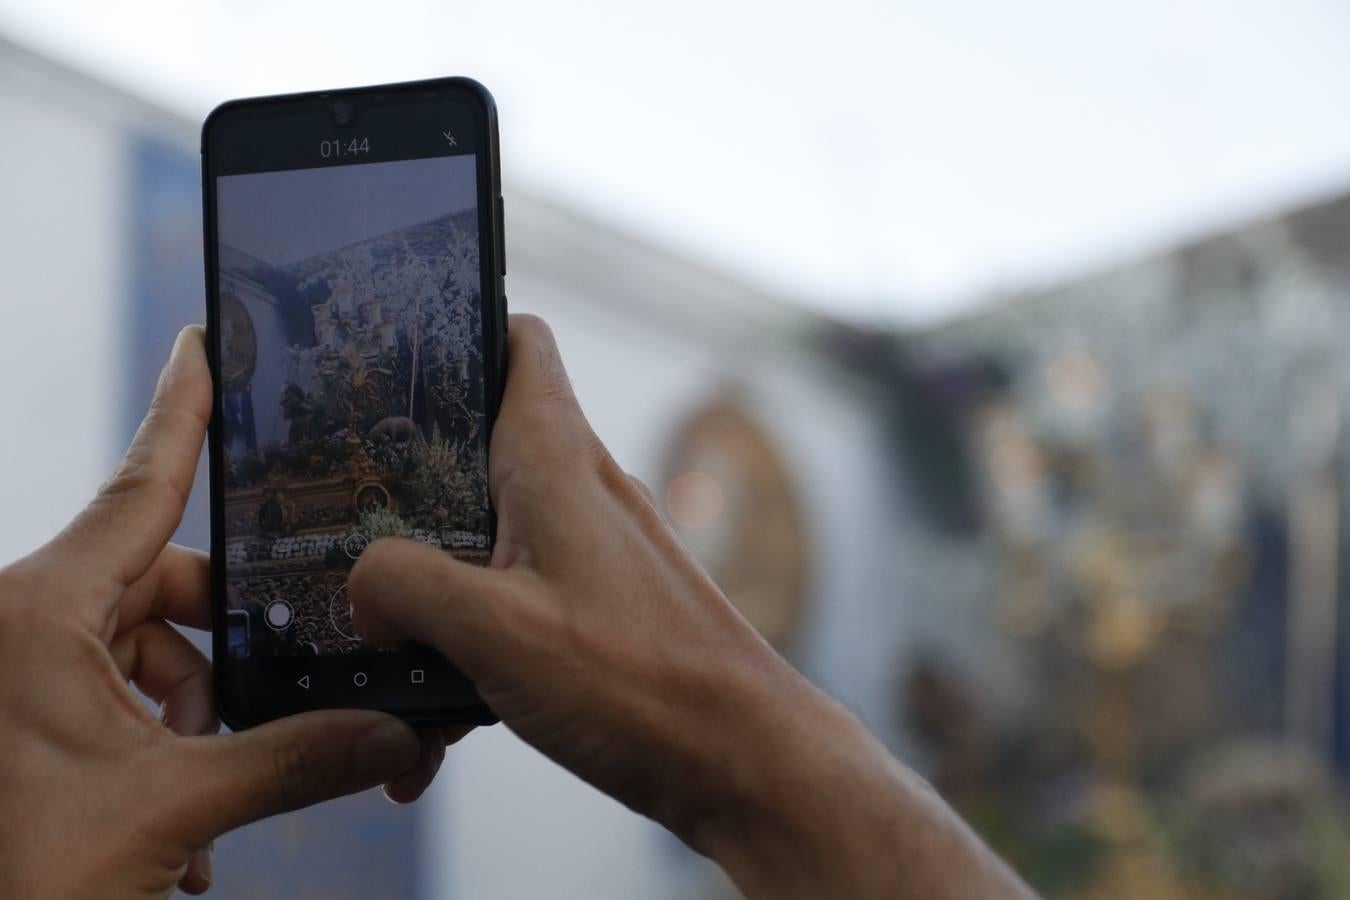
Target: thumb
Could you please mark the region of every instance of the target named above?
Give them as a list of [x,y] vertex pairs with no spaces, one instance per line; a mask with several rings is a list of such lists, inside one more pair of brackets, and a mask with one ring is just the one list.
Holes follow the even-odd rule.
[[408,725],[388,715],[364,711],[319,711],[290,717],[235,734],[186,739],[193,747],[188,775],[196,790],[180,792],[183,806],[172,819],[179,827],[177,834],[193,849],[204,846],[223,833],[261,819],[367,789],[394,779],[415,767],[422,749],[418,737]]
[[363,639],[380,645],[411,639],[434,647],[475,681],[493,659],[502,659],[504,644],[511,636],[511,622],[521,610],[519,591],[513,573],[459,561],[441,549],[410,540],[383,539],[365,548],[349,576],[348,589],[354,625]]

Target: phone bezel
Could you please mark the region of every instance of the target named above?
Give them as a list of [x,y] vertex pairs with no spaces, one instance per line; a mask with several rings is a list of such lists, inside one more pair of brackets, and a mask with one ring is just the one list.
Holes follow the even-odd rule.
[[[237,99],[220,104],[207,116],[202,128],[202,175],[208,359],[213,379],[213,406],[208,435],[209,482],[210,490],[213,678],[217,707],[222,720],[235,731],[297,712],[328,708],[368,708],[390,712],[420,727],[466,723],[488,724],[498,720],[453,666],[436,670],[445,682],[439,695],[428,689],[397,691],[388,683],[382,693],[337,682],[300,690],[290,681],[295,660],[305,661],[327,675],[367,670],[403,671],[411,651],[311,657],[281,657],[240,666],[227,652],[222,401],[218,331],[219,301],[219,271],[212,145],[235,112],[308,111],[336,101],[441,94],[467,101],[475,115],[483,149],[476,156],[486,418],[489,444],[501,396],[505,369],[506,302],[499,141],[495,102],[486,88],[470,78],[452,77],[421,81]],[[410,657],[435,662],[428,651]],[[389,698],[411,696],[416,702],[398,702]]]

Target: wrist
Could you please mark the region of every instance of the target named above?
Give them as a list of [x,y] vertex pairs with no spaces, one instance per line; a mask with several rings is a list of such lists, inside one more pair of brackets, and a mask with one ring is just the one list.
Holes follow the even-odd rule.
[[723,751],[725,781],[717,805],[698,820],[688,842],[720,865],[748,897],[792,897],[865,896],[855,877],[874,866],[894,826],[895,809],[904,799],[903,770],[849,713],[794,672],[794,687],[756,703],[758,713],[731,734],[741,745]]
[[727,777],[720,802],[700,819],[686,841],[719,864],[747,897],[801,898],[844,897],[1031,897],[1027,889],[918,775],[899,762],[847,711],[793,671],[795,685],[773,697],[762,696],[750,728],[738,729],[739,748],[723,749]]

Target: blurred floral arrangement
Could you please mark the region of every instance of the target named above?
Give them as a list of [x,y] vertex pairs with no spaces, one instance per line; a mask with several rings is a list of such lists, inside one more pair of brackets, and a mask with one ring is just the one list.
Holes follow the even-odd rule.
[[[1350,896],[1350,824],[1339,786],[1327,763],[1280,734],[1278,723],[1250,721],[1249,709],[1280,709],[1282,684],[1231,678],[1246,649],[1241,622],[1256,586],[1260,536],[1241,459],[1207,434],[1199,405],[1183,383],[1113,393],[1098,358],[1078,349],[1052,358],[1026,382],[986,399],[969,417],[993,551],[995,615],[1034,699],[1014,719],[994,717],[953,667],[926,659],[908,673],[904,694],[910,724],[935,756],[934,780],[1034,885],[1055,897],[1272,900]],[[1255,634],[1255,642],[1280,642],[1280,635]]]

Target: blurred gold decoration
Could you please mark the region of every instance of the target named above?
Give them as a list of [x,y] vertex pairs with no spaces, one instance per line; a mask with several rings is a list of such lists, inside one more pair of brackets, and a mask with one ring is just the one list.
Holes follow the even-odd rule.
[[[1249,571],[1244,533],[1244,473],[1232,455],[1202,436],[1196,405],[1185,385],[1169,383],[1122,398],[1123,410],[1109,407],[1102,365],[1087,351],[1076,350],[1054,357],[1040,370],[1048,404],[1013,392],[993,399],[974,415],[976,446],[983,463],[985,502],[998,555],[997,620],[1009,637],[1021,642],[1040,709],[1020,738],[1019,759],[1050,786],[1059,778],[1080,786],[1075,832],[1098,849],[1075,879],[1071,896],[1197,899],[1224,896],[1210,888],[1210,876],[1195,878],[1176,870],[1169,839],[1156,822],[1162,811],[1144,776],[1217,728],[1216,658],[1233,597]],[[1143,445],[1114,443],[1108,439],[1111,414],[1142,424]],[[947,757],[961,742],[946,734],[941,771],[953,769]],[[972,804],[980,797],[967,787],[960,793]],[[991,767],[987,778],[1007,777]]]
[[[985,531],[964,546],[979,574],[955,590],[969,594],[987,582],[990,616],[1005,638],[987,655],[949,651],[936,640],[924,651],[957,660],[943,676],[965,688],[989,744],[963,788],[950,796],[1047,897],[1167,900],[1322,900],[1350,897],[1350,816],[1337,769],[1346,767],[1346,482],[1344,329],[1348,200],[1341,198],[1087,280],[1019,297],[997,309],[934,329],[914,355],[959,375],[934,380],[940,402],[955,396],[974,451]],[[937,776],[961,769],[963,727],[932,715],[912,695],[906,711]],[[983,636],[970,628],[963,651]]]
[[732,403],[716,402],[688,419],[676,432],[665,469],[665,509],[681,538],[739,610],[772,643],[781,649],[790,647],[804,615],[807,545],[803,523],[789,474],[776,448],[761,427]]
[[1095,664],[1106,670],[1122,670],[1139,663],[1150,650],[1158,632],[1158,625],[1151,610],[1135,598],[1127,595],[1118,595],[1099,603],[1092,609],[1088,635],[1089,652]]
[[1117,842],[1124,843],[1136,840],[1148,832],[1148,814],[1143,796],[1132,785],[1110,782],[1104,782],[1095,786],[1090,797],[1090,813],[1099,831]]
[[1103,390],[1103,375],[1099,363],[1088,353],[1080,348],[1062,353],[1050,360],[1045,371],[1048,392],[1053,401],[1067,412],[1086,412],[1095,407],[1100,401]]
[[977,414],[974,426],[978,452],[986,462],[987,502],[999,536],[1011,545],[1030,545],[1037,541],[1044,526],[1046,462],[1040,448],[1034,441],[1017,409],[1009,402],[994,402]]
[[1007,592],[1001,609],[1002,619],[1000,624],[1009,633],[1019,638],[1028,639],[1041,634],[1051,622],[1051,610],[1042,562],[1036,553],[1026,548],[1009,549]]

